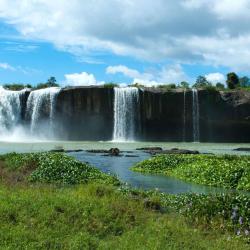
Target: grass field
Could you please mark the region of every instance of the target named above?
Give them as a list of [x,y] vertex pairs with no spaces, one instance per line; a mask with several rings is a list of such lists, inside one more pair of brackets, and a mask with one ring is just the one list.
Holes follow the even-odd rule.
[[122,188],[116,178],[104,174],[86,164],[80,163],[69,157],[62,154],[11,154],[0,157],[0,174],[1,178],[0,187],[0,249],[7,249],[249,249],[248,238],[237,236],[229,230],[213,226],[203,221],[193,223],[187,214],[180,213],[180,207],[177,208],[176,197],[166,196],[156,192],[150,192],[146,193]]

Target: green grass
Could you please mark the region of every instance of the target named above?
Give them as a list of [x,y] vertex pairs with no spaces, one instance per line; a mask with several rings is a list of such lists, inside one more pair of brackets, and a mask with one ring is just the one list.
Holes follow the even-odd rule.
[[[170,196],[154,192],[141,192],[115,186],[119,183],[116,178],[104,174],[87,164],[81,163],[63,154],[55,153],[38,153],[34,154],[9,154],[0,157],[0,249],[147,249],[249,249],[248,239],[242,236],[238,237],[230,228],[221,229],[218,225],[213,226],[207,221],[203,222],[202,218],[218,223],[221,217],[214,216],[220,211],[218,205],[223,203],[218,201],[211,202],[211,198],[207,197]],[[231,200],[224,206],[229,209],[231,205],[235,206],[235,201]],[[211,204],[213,213],[208,217],[209,210],[207,204]],[[187,210],[190,206],[190,198],[192,202],[192,209]],[[244,210],[239,210],[238,217]],[[244,204],[241,199],[238,204]],[[248,226],[244,223],[244,229]]]
[[186,223],[184,218],[171,213],[167,213],[163,214],[146,207],[143,199],[134,199],[121,193],[113,187],[100,184],[86,184],[72,188],[57,188],[53,186],[47,186],[17,187],[13,188],[0,187],[0,194],[1,198],[0,209],[0,247],[3,249],[247,249],[246,243],[226,233],[222,234],[212,230],[208,231],[200,230],[194,228]]
[[203,155],[161,155],[139,163],[131,169],[135,171],[147,173],[157,173],[175,177],[186,181],[213,186],[236,189],[241,190],[250,191],[250,156],[231,156],[223,155],[225,156]]

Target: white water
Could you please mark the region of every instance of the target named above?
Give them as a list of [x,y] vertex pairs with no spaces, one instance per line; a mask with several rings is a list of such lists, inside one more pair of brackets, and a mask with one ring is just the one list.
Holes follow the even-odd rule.
[[49,124],[49,128],[45,129],[49,129],[48,133],[52,133],[53,131],[54,109],[55,104],[57,95],[60,91],[60,88],[52,87],[54,88],[49,88],[38,90],[32,91],[29,96],[27,102],[27,115],[29,115],[31,122],[30,126],[30,130],[32,134],[37,132],[38,127],[40,126],[43,119],[44,119],[43,114],[48,114],[48,118],[47,116],[46,119]]
[[11,135],[18,124],[21,118],[21,97],[24,93],[26,91],[15,91],[5,90],[1,85],[0,87],[0,137],[8,137]]
[[138,112],[137,113],[137,108],[139,100],[139,92],[138,88],[134,87],[126,87],[124,88],[114,88],[114,121],[113,140],[116,141],[131,141],[135,140],[135,128],[136,130],[135,124]]
[[199,101],[198,90],[196,89],[192,89],[192,106],[193,114],[192,112],[193,120],[193,141],[195,142],[199,142],[200,140],[200,126],[199,122],[200,118],[199,111]]

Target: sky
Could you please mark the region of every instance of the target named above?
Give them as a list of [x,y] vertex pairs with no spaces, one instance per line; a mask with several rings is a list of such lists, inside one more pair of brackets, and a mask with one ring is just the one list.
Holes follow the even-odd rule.
[[193,83],[198,75],[203,75],[214,84],[218,82],[224,83],[228,72],[234,71],[241,76],[250,75],[250,0],[177,0],[90,0],[86,1],[78,0],[0,0],[0,84],[7,83],[28,83],[35,84],[46,81],[50,76],[55,76],[60,85],[97,85],[106,82],[129,83],[140,83],[148,86],[185,81]]

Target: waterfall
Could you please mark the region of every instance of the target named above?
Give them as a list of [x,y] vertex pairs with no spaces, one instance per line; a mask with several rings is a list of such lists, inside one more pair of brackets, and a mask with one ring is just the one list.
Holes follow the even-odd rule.
[[7,134],[12,132],[12,131],[17,125],[21,118],[21,101],[20,99],[22,95],[23,95],[25,91],[15,91],[5,90],[1,85],[0,88],[0,131],[1,137],[7,135]]
[[183,94],[183,142],[185,142],[186,138],[186,89],[184,89]]
[[[38,130],[42,127],[47,130],[48,128],[50,133],[52,133],[54,128],[53,127],[54,115],[55,111],[54,109],[56,101],[56,98],[59,92],[60,92],[60,88],[55,87],[49,88],[32,91],[29,96],[27,102],[27,115],[30,119],[31,123],[30,128],[32,135],[33,133],[37,134]],[[45,128],[44,125],[45,123],[48,123],[45,125],[49,127]]]
[[200,128],[199,119],[200,121],[199,112],[199,103],[198,90],[196,89],[192,89],[192,107],[193,113],[192,111],[193,121],[193,141],[195,142],[199,142],[200,138]]
[[139,113],[137,109],[139,100],[139,92],[138,88],[134,87],[128,87],[120,88],[116,87],[115,89],[114,87],[114,121],[113,140],[116,141],[131,141],[135,139],[135,124],[138,118],[138,113]]

